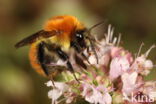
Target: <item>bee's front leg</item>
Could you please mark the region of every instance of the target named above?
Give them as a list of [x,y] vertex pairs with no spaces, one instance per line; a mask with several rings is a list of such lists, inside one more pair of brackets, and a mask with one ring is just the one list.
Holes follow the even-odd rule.
[[62,51],[60,47],[56,48],[55,50],[58,55],[63,61],[68,61],[66,63],[69,70],[69,71],[73,73],[75,79],[79,82],[79,80],[77,79],[75,74],[74,71],[73,67],[70,61],[69,60],[69,56],[63,51]]
[[89,64],[91,63],[88,61],[88,57],[83,53],[83,50],[77,42],[72,42],[71,44],[73,48],[77,51],[78,54],[82,54],[81,55],[88,63]]

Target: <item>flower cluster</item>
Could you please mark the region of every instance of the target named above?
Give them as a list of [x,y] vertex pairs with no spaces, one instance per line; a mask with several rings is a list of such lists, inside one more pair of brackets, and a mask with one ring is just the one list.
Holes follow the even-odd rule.
[[[64,79],[60,82],[54,82],[55,87],[53,87],[53,85],[51,81],[47,82],[47,86],[51,86],[53,88],[48,93],[49,98],[53,99],[52,100],[52,104],[73,104],[79,102],[79,104],[86,104],[90,103],[95,104],[147,104],[152,103],[156,101],[156,82],[152,81],[145,81],[143,76],[147,76],[150,72],[151,70],[154,66],[151,60],[148,59],[148,55],[151,50],[156,46],[153,45],[148,51],[143,54],[140,55],[143,44],[141,46],[138,53],[133,57],[132,53],[131,53],[123,48],[124,47],[119,46],[121,35],[117,38],[113,36],[113,30],[109,24],[107,35],[106,33],[105,38],[106,39],[100,40],[101,41],[96,40],[96,47],[95,47],[98,57],[99,63],[97,64],[96,58],[94,54],[90,52],[88,60],[90,64],[87,65],[87,70],[84,70],[80,72],[75,72],[76,77],[77,77],[80,82],[79,84],[73,77],[72,73],[68,72],[62,72],[61,74],[63,78]],[[87,64],[88,63],[84,61],[84,63],[86,63]],[[73,63],[74,65],[74,60]],[[74,67],[77,68],[79,67]]]

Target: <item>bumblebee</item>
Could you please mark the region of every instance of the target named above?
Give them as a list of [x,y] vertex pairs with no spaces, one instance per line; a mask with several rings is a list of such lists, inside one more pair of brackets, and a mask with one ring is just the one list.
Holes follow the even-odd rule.
[[[35,33],[30,36],[25,38],[17,43],[14,47],[18,48],[22,47],[26,45],[31,45],[29,56],[30,62],[33,68],[40,74],[44,76],[51,76],[53,77],[62,70],[59,66],[54,66],[50,67],[49,63],[53,62],[57,62],[59,58],[60,59],[65,62],[66,62],[67,70],[68,70],[73,73],[74,73],[74,70],[72,65],[69,59],[69,53],[71,49],[74,49],[76,53],[80,54],[83,58],[76,56],[76,60],[77,64],[85,69],[88,67],[83,63],[83,59],[88,60],[86,59],[88,58],[84,55],[83,50],[87,48],[88,48],[88,46],[86,40],[90,40],[89,41],[94,51],[93,43],[91,40],[90,36],[89,36],[85,33],[88,31],[86,27],[80,22],[79,22],[77,18],[73,16],[66,15],[64,16],[58,16],[50,18],[45,24],[43,29]],[[74,76],[76,79],[75,75]]]

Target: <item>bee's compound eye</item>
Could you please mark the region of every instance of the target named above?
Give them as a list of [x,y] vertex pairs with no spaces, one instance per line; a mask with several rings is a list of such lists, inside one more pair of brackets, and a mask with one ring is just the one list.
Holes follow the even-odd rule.
[[76,40],[76,41],[79,45],[79,46],[83,48],[84,47],[86,47],[85,39],[84,38],[84,34],[82,32],[78,32],[75,34]]
[[79,33],[76,33],[76,36],[77,40],[82,40],[83,39],[83,35]]

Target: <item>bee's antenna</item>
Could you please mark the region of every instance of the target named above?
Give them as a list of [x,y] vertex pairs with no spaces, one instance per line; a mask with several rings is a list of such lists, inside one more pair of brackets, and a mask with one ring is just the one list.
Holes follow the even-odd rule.
[[100,25],[107,22],[107,20],[103,21],[102,21],[96,24],[89,28],[86,32],[89,36],[86,37],[89,41],[91,45],[91,49],[92,49],[97,60],[97,65],[99,63],[98,56],[95,49],[94,45],[92,41],[94,40],[95,42],[95,39],[91,39],[90,37],[92,37],[91,34],[91,30]]
[[107,22],[107,20],[103,21],[102,21],[94,25],[87,30],[88,33],[90,33],[92,29],[93,29],[98,26]]
[[91,48],[93,51],[97,61],[97,65],[99,63],[98,56],[95,49],[94,43],[92,42],[93,40],[89,37],[87,37],[91,45]]

